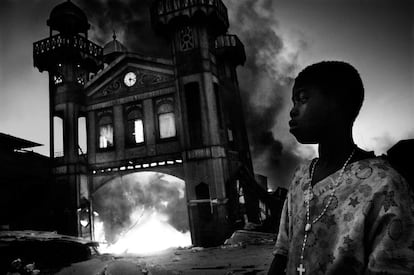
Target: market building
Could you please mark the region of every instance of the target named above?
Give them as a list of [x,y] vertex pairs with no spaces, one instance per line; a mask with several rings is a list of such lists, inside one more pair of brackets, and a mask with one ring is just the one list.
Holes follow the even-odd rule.
[[[221,0],[157,0],[150,9],[153,31],[164,36],[170,45],[172,54],[170,58],[143,55],[130,51],[115,37],[103,47],[87,39],[90,25],[84,12],[70,0],[58,5],[51,11],[47,24],[50,29],[50,36],[33,44],[34,65],[40,72],[47,71],[49,75],[50,107],[50,152],[53,162],[53,179],[61,212],[56,226],[61,233],[90,237],[93,233],[93,215],[94,193],[115,178],[141,171],[153,171],[175,176],[184,180],[190,229],[193,245],[208,246],[220,244],[236,229],[243,225],[246,216],[249,222],[259,223],[259,201],[248,186],[255,183],[242,170],[254,176],[240,97],[236,68],[244,63],[246,58],[243,44],[236,35],[228,34],[229,23],[227,9]],[[63,152],[56,153],[54,133],[58,130],[62,133]],[[80,150],[79,141],[86,138],[87,152]],[[80,125],[86,125],[86,137],[80,137]],[[239,198],[243,188],[243,207]]]

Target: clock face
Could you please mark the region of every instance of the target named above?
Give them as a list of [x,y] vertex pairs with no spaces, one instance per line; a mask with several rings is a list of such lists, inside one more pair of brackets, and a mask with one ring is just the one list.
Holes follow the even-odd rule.
[[129,72],[125,75],[124,80],[124,82],[126,86],[130,87],[134,85],[136,82],[136,74],[133,72]]

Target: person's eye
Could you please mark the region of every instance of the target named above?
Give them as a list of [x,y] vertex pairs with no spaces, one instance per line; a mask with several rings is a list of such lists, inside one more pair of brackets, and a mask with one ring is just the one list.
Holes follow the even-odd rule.
[[298,100],[298,103],[299,101],[302,105],[303,104],[307,102],[309,98],[306,96],[300,96]]

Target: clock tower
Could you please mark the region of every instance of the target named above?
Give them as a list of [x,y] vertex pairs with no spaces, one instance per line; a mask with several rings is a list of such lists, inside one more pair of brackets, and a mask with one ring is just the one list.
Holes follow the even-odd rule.
[[[71,2],[67,1],[56,6],[51,12],[47,24],[50,28],[50,36],[33,44],[33,50],[34,66],[38,68],[40,72],[47,71],[49,75],[50,123],[50,155],[53,160],[54,190],[55,197],[50,199],[54,207],[54,217],[57,223],[57,230],[61,233],[73,235],[90,236],[92,229],[92,224],[90,220],[90,204],[87,165],[87,160],[84,153],[80,151],[78,136],[78,122],[80,118],[85,117],[85,99],[84,86],[92,73],[96,73],[103,65],[103,49],[99,46],[88,40],[88,31],[90,27],[86,16],[82,10]],[[53,122],[57,119],[61,119],[63,128],[63,153],[56,155],[55,151],[54,136],[56,126]]]
[[[184,168],[188,187],[189,209],[193,239],[198,246],[219,245],[237,226],[239,212],[239,195],[243,193],[246,209],[247,221],[259,224],[259,207],[258,200],[248,188],[239,188],[252,182],[240,176],[240,171],[244,170],[253,175],[253,171],[244,121],[236,70],[237,66],[244,64],[246,58],[243,44],[236,35],[227,34],[229,23],[227,9],[222,0],[158,0],[153,2],[151,12],[153,29],[170,40],[172,54],[180,95],[184,128],[183,141],[185,156]],[[205,215],[206,201],[211,204],[211,215]]]
[[[236,68],[244,63],[246,58],[243,44],[236,35],[226,33],[229,26],[227,9],[221,0],[156,0],[151,7],[151,18],[153,30],[164,36],[165,42],[171,46],[171,57],[149,56],[130,51],[117,40],[116,36],[102,48],[88,40],[89,23],[84,12],[69,0],[53,8],[47,23],[50,28],[50,36],[33,44],[34,67],[49,73],[50,109],[50,154],[53,159],[54,191],[50,203],[54,207],[56,228],[60,233],[86,237],[94,236],[92,202],[97,215],[108,225],[114,225],[114,219],[105,217],[104,212],[118,213],[118,204],[105,208],[99,203],[107,198],[111,200],[116,196],[107,190],[113,187],[125,177],[143,172],[149,172],[172,175],[185,180],[185,209],[174,208],[173,218],[178,218],[182,210],[187,212],[192,243],[197,246],[213,246],[221,244],[237,229],[242,228],[246,222],[260,223],[259,203],[254,190],[253,171],[244,121]],[[87,156],[79,147],[79,124],[83,119],[86,123]],[[61,127],[56,121],[62,122],[63,142],[63,153],[56,154],[55,131]],[[130,202],[134,207],[140,205],[139,195]]]

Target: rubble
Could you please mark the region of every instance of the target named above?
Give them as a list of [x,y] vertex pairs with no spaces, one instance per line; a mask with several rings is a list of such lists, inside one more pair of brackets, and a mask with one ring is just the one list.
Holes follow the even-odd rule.
[[[221,275],[252,274],[263,275],[267,273],[268,268],[273,258],[272,252],[274,244],[274,234],[240,230],[235,232],[232,237],[227,240],[227,244],[217,247],[204,248],[200,247],[195,247],[184,249],[175,249],[159,255],[144,256],[139,260],[141,264],[145,263],[153,275],[175,274],[194,275],[198,274],[207,275]],[[179,259],[177,259],[177,252],[179,252]]]
[[[265,275],[273,258],[272,253],[274,244],[272,240],[273,234],[241,230],[235,232],[222,246],[205,248],[199,247],[169,249],[160,253],[147,255],[136,255],[130,254],[113,256],[108,254],[102,255],[97,255],[86,261],[73,263],[60,270],[57,274],[62,275],[68,275],[72,274],[83,275],[107,275],[126,274],[167,275],[199,275],[220,275],[251,274]],[[49,234],[45,233],[43,237],[46,235],[53,238],[62,237],[53,233]],[[35,266],[29,262],[29,268],[36,272]],[[15,266],[22,266],[17,260]],[[43,234],[28,234],[38,236]],[[21,234],[16,234],[20,238]],[[10,234],[7,238],[12,238]]]
[[202,251],[205,249],[202,247],[192,247],[191,250],[193,252],[197,252]]
[[259,232],[255,231],[242,230],[238,230],[233,233],[231,237],[225,241],[224,245],[227,246],[235,247],[239,246],[257,244],[269,244],[274,243],[277,234]]

